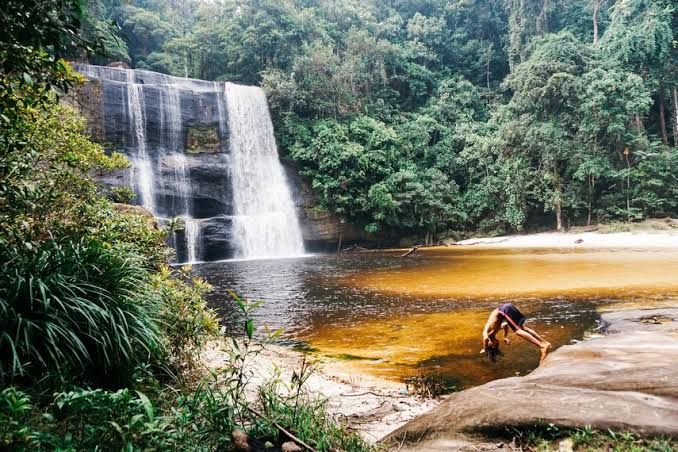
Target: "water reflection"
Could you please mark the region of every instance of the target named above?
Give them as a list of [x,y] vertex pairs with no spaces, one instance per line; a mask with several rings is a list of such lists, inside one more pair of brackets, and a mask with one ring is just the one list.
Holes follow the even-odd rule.
[[349,358],[346,364],[358,370],[397,379],[423,371],[434,371],[457,378],[465,386],[529,371],[538,364],[538,352],[515,336],[496,365],[488,364],[479,354],[481,329],[490,310],[503,301],[512,300],[531,318],[532,325],[557,347],[582,337],[585,331],[595,326],[599,306],[622,301],[646,305],[649,298],[662,302],[678,291],[678,253],[661,251],[649,252],[602,250],[583,251],[458,249],[426,250],[414,258],[402,259],[397,252],[368,253],[288,259],[213,263],[196,266],[194,271],[216,286],[210,297],[212,305],[220,309],[227,325],[234,327],[238,322],[228,295],[228,288],[246,297],[265,301],[256,314],[258,322],[272,329],[284,326],[286,339],[302,342],[323,354]]

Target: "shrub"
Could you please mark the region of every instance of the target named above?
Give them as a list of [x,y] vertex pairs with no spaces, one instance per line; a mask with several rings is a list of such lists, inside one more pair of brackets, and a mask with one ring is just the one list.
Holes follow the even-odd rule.
[[113,202],[129,204],[136,196],[135,192],[129,187],[123,186],[117,186],[111,188],[111,194]]
[[158,272],[153,274],[151,278],[152,287],[159,295],[162,301],[159,314],[162,324],[162,330],[165,347],[169,354],[170,365],[184,372],[196,369],[202,347],[208,339],[215,337],[219,330],[218,323],[215,313],[208,308],[203,296],[207,291],[211,290],[211,286],[200,278],[189,278],[190,267],[185,267],[178,271],[173,271],[168,267],[164,267]]
[[160,298],[150,290],[140,259],[133,254],[117,247],[106,247],[101,241],[83,240],[78,242],[67,241],[62,244],[55,241],[47,241],[30,250],[9,246],[0,250],[0,289],[0,378],[5,382],[13,381],[18,377],[40,377],[45,371],[64,376],[94,378],[103,384],[126,381],[135,366],[161,355],[161,345],[158,315]]

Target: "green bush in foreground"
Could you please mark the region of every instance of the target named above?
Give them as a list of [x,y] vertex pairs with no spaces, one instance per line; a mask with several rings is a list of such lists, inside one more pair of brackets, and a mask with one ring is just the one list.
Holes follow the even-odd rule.
[[125,381],[135,366],[160,357],[160,332],[157,314],[160,303],[159,297],[147,288],[145,271],[140,265],[140,259],[117,248],[105,248],[101,242],[93,240],[76,242],[68,241],[62,244],[55,241],[47,241],[29,251],[14,246],[0,250],[0,287],[4,288],[0,295],[0,379],[4,382],[47,372],[65,376],[77,376],[83,373],[101,384]]
[[271,334],[262,342],[252,342],[255,327],[248,313],[257,304],[235,298],[246,318],[244,324],[245,337],[240,346],[234,338],[232,353],[224,368],[214,372],[192,389],[182,386],[161,389],[151,374],[141,372],[133,387],[144,388],[143,392],[129,388],[114,390],[76,388],[69,391],[56,392],[50,398],[35,396],[12,387],[0,391],[0,448],[16,449],[119,450],[228,450],[232,448],[232,434],[234,430],[247,431],[252,442],[257,445],[270,443],[278,446],[291,439],[278,428],[283,428],[319,451],[339,450],[358,451],[373,449],[356,434],[350,432],[327,415],[325,401],[306,393],[303,387],[312,369],[305,363],[286,389],[278,379],[260,387],[258,400],[248,400],[246,389],[252,371],[247,365],[248,360],[261,351],[277,335]]

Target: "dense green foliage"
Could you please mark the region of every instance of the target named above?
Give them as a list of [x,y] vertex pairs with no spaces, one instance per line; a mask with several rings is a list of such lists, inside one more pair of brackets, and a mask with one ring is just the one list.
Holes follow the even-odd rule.
[[[249,373],[245,361],[258,351],[247,348],[233,352],[232,360],[207,380],[197,383],[200,355],[207,340],[218,336],[216,317],[202,298],[210,285],[197,278],[191,278],[189,269],[172,270],[166,265],[172,251],[165,245],[166,233],[144,209],[114,203],[104,197],[92,176],[129,165],[122,154],[108,154],[84,134],[84,122],[72,109],[60,104],[58,98],[82,80],[60,56],[68,52],[87,54],[90,50],[122,43],[109,33],[104,21],[97,22],[85,14],[84,4],[77,0],[9,1],[2,5],[0,37],[0,387],[0,448],[6,450],[222,450],[231,447],[233,429],[249,430],[279,444],[280,439],[271,419],[291,430],[313,425],[302,437],[322,451],[347,444],[354,449],[366,449],[365,443],[326,417],[323,405],[296,397],[293,402],[307,415],[288,419],[287,398],[268,411],[266,423],[252,417],[244,395]],[[251,303],[237,299],[245,317],[247,343],[251,342],[255,326],[248,316]],[[117,201],[130,201],[130,190],[117,190],[110,195]]]
[[525,227],[554,226],[677,214],[678,101],[675,97],[678,84],[676,35],[678,14],[670,0],[578,0],[563,2],[548,0],[372,0],[368,1],[264,0],[209,2],[134,1],[99,0],[94,8],[101,20],[116,19],[129,49],[121,58],[135,66],[185,76],[259,84],[267,90],[282,151],[311,182],[323,206],[346,221],[359,223],[369,231],[441,235],[448,232],[520,230]]

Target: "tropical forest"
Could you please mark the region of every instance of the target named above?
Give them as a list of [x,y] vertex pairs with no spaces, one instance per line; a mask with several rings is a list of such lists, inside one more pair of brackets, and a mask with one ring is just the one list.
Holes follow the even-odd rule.
[[678,451],[678,394],[674,373],[678,355],[678,4],[671,0],[3,0],[0,9],[0,450],[380,451],[385,450]]

